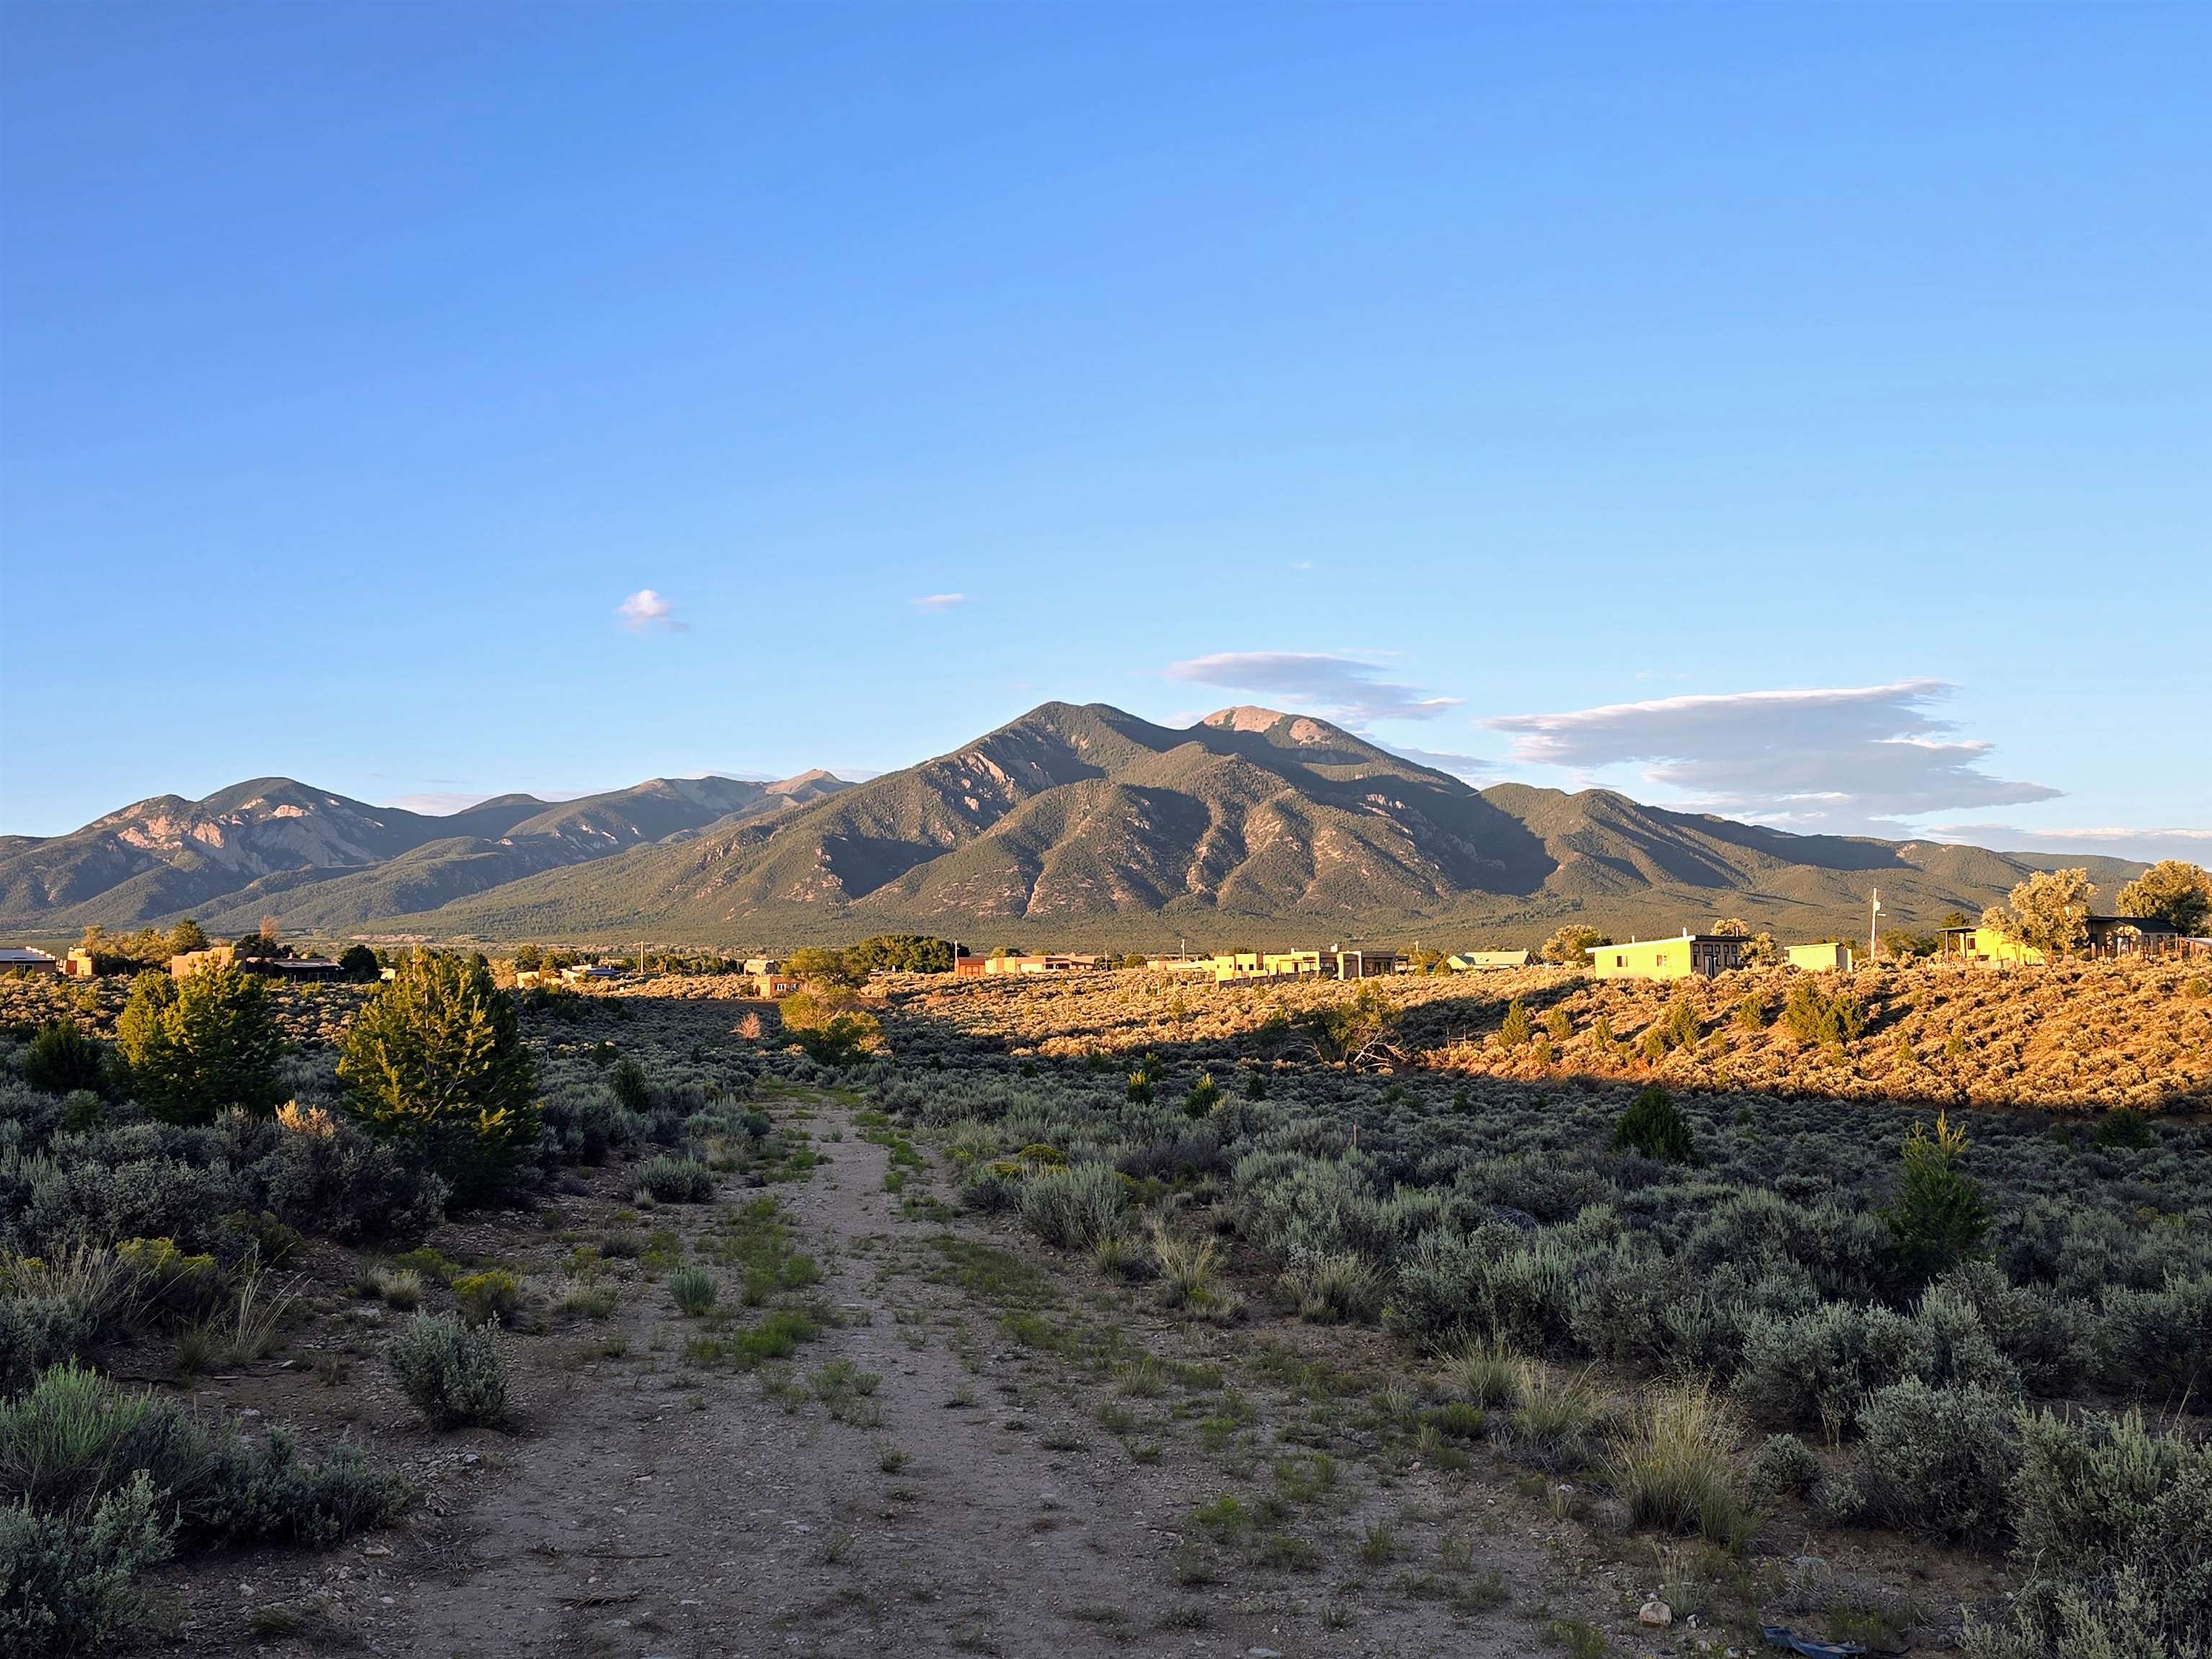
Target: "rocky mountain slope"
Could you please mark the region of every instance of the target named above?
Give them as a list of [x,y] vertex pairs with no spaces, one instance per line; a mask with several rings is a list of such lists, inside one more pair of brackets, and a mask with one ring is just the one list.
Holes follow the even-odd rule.
[[94,922],[129,927],[192,914],[217,933],[250,928],[268,915],[289,927],[337,931],[383,915],[434,908],[540,872],[592,860],[686,834],[787,811],[846,787],[818,770],[770,784],[717,777],[653,780],[629,788],[556,804],[522,793],[501,796],[447,816],[370,805],[283,778],[255,779],[195,801],[168,794],[135,804],[60,837],[11,837],[0,850],[0,926],[58,935]]
[[1266,924],[1340,933],[1530,939],[1572,917],[1618,931],[1669,932],[1729,914],[1813,938],[1863,928],[1868,889],[1881,887],[1886,921],[1929,926],[1953,908],[1975,913],[2023,877],[2030,861],[1978,848],[1847,837],[1808,837],[1643,805],[1607,790],[1571,794],[1510,784],[1479,791],[1319,720],[1248,708],[1226,709],[1188,729],[1163,728],[1107,706],[1048,703],[953,752],[871,781],[769,821],[726,824],[680,842],[539,874],[392,921],[399,930],[490,938],[625,933],[641,925],[685,939],[821,939],[907,927],[964,937],[1124,945],[1180,932],[1219,944]]

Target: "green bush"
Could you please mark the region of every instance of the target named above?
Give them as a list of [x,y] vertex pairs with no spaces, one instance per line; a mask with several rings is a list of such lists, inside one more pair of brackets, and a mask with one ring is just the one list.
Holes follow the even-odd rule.
[[1183,1109],[1186,1116],[1194,1119],[1204,1118],[1211,1114],[1221,1102],[1221,1091],[1210,1074],[1201,1074],[1189,1091],[1186,1097]]
[[2043,1410],[2021,1418],[2021,1461],[2013,1490],[2016,1558],[2026,1573],[2010,1629],[1969,1628],[1968,1648],[1977,1659],[2201,1652],[2212,1627],[2212,1444],[2149,1431],[2138,1412],[2118,1416],[2094,1412],[2069,1419]]
[[703,1203],[712,1199],[715,1177],[709,1166],[697,1160],[660,1155],[642,1163],[634,1172],[633,1184],[636,1191],[649,1194],[655,1201],[676,1203]]
[[1020,1189],[1019,1206],[1024,1223],[1046,1242],[1063,1248],[1089,1249],[1101,1238],[1118,1230],[1127,1195],[1122,1176],[1109,1164],[1087,1164],[1044,1170],[1030,1177]]
[[1649,1158],[1666,1163],[1684,1164],[1692,1161],[1695,1150],[1688,1122],[1665,1089],[1656,1084],[1644,1087],[1618,1121],[1612,1141],[1615,1150],[1632,1149]]
[[[454,1278],[450,1285],[461,1315],[471,1323],[483,1323],[495,1320],[511,1324],[522,1304],[522,1287],[515,1273],[507,1269],[489,1269]],[[395,1275],[394,1286],[401,1285]]]
[[104,1077],[101,1045],[70,1019],[58,1018],[45,1022],[33,1036],[23,1059],[22,1077],[33,1088],[50,1094],[65,1095],[76,1091],[98,1091]]
[[694,1265],[678,1269],[670,1275],[667,1285],[672,1301],[681,1313],[689,1318],[702,1316],[712,1309],[717,1298],[717,1288],[710,1274],[702,1267]]
[[24,1658],[111,1653],[124,1648],[146,1620],[149,1608],[132,1582],[139,1572],[168,1559],[175,1523],[161,1516],[152,1481],[140,1470],[84,1508],[63,1513],[43,1512],[24,1499],[0,1505],[0,1654]]
[[1785,1433],[1769,1435],[1748,1467],[1747,1482],[1753,1492],[1766,1499],[1784,1493],[1803,1495],[1811,1492],[1823,1473],[1817,1455],[1796,1435]]
[[273,1111],[287,1093],[277,1072],[283,1045],[262,979],[236,968],[210,965],[179,980],[155,969],[139,975],[118,1023],[117,1039],[135,1097],[157,1115],[179,1123],[205,1123],[229,1106],[263,1116]]
[[413,1143],[463,1206],[489,1202],[508,1190],[519,1164],[534,1149],[541,1122],[532,1097],[536,1070],[523,1043],[513,999],[495,988],[485,958],[416,951],[362,1007],[341,1044],[337,1075],[349,1091],[354,1115],[374,1135]]
[[616,1064],[609,1076],[609,1082],[618,1103],[628,1110],[640,1115],[649,1115],[653,1109],[652,1093],[643,1070],[632,1058],[623,1057]]
[[2021,1453],[2010,1398],[1978,1385],[1939,1389],[1915,1378],[1880,1389],[1869,1396],[1856,1415],[1861,1438],[1851,1482],[1857,1518],[1871,1524],[1948,1539],[1994,1539],[2005,1530],[2010,1509],[2009,1492]]
[[2108,1150],[2142,1151],[2158,1145],[2158,1134],[2148,1116],[2130,1107],[2118,1107],[2106,1112],[2092,1136],[2096,1145]]
[[391,1374],[420,1415],[434,1429],[444,1430],[470,1425],[495,1425],[505,1418],[507,1404],[504,1369],[495,1327],[470,1325],[455,1317],[417,1314],[390,1344],[386,1358]]
[[1839,990],[1832,994],[1823,993],[1810,976],[1797,979],[1786,1001],[1782,1017],[1784,1024],[1801,1042],[1822,1045],[1837,1050],[1863,1036],[1866,1022],[1863,1008],[1848,991]]
[[1516,997],[1510,1003],[1499,1028],[1498,1036],[1502,1043],[1508,1048],[1517,1048],[1526,1045],[1534,1035],[1534,1022],[1522,1000]]

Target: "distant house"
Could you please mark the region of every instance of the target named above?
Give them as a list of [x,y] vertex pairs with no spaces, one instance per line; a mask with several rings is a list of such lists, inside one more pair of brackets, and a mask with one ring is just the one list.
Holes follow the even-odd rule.
[[61,970],[64,976],[81,979],[89,979],[97,976],[97,959],[93,951],[82,946],[71,948],[63,963]]
[[571,987],[617,981],[624,976],[624,970],[617,966],[604,963],[578,963],[560,969],[560,977],[562,982]]
[[[542,969],[525,969],[515,970],[515,989],[521,990],[537,988],[542,985],[545,977],[545,970]],[[390,970],[386,970],[385,977],[393,976]]]
[[238,958],[234,945],[219,945],[199,951],[176,954],[169,959],[169,970],[173,978],[182,979],[204,968],[237,967],[242,971],[264,976],[300,981],[343,979],[344,971],[335,960],[270,957]]
[[1854,954],[1849,947],[1836,942],[1790,945],[1784,953],[1787,965],[1806,971],[1850,971],[1854,963]]
[[59,970],[58,960],[51,954],[35,947],[0,947],[0,973],[54,975]]
[[[2131,959],[2202,953],[2205,947],[2166,923],[2146,918],[2092,915],[2085,919],[2087,938],[2081,954],[2091,958]],[[1978,962],[2041,963],[2045,959],[2043,952],[2010,939],[1998,929],[1977,924],[1942,929],[1945,954]]]
[[1510,951],[1473,951],[1455,953],[1446,958],[1445,966],[1453,972],[1480,971],[1521,968],[1530,965],[1533,953],[1525,949]]
[[777,1000],[799,993],[802,982],[796,977],[772,967],[765,969],[751,971],[745,976],[750,981],[753,996],[763,1000]]
[[780,959],[770,957],[755,957],[745,959],[743,964],[743,972],[751,975],[781,974],[783,964]]
[[1200,957],[1158,957],[1150,959],[1150,965],[1164,971],[1212,979],[1218,984],[1266,981],[1310,977],[1350,979],[1388,975],[1399,970],[1400,953],[1389,949],[1354,949],[1333,945],[1326,948],[1271,951],[1230,951]]
[[1033,974],[1085,971],[1097,968],[1098,958],[1094,956],[1050,953],[1043,954],[1010,954],[955,958],[955,975],[964,977],[1018,974]]
[[1743,951],[1749,941],[1741,936],[1692,934],[1686,932],[1676,938],[1588,947],[1591,972],[1597,978],[1638,978],[1663,981],[1691,976],[1711,977],[1741,966]]

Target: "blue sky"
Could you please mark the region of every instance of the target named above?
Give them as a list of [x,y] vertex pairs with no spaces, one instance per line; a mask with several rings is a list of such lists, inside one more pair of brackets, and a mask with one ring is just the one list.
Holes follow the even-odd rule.
[[1997,843],[2212,854],[2212,12],[2199,7],[638,7],[14,4],[0,40],[0,831],[58,833],[131,799],[279,772],[379,802],[587,791],[662,773],[886,769],[945,750],[1052,696],[1182,720],[1237,701],[1316,710],[1484,779],[1588,783],[1797,827],[1966,835]]

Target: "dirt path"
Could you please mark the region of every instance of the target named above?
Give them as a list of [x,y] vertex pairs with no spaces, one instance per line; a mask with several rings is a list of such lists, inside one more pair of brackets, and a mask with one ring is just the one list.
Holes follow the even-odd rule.
[[[1037,1273],[1036,1253],[970,1223],[905,1213],[885,1186],[885,1148],[855,1133],[850,1108],[823,1097],[810,1127],[823,1160],[809,1181],[775,1188],[802,1249],[824,1269],[817,1293],[838,1318],[780,1370],[745,1373],[684,1360],[687,1327],[659,1285],[640,1285],[611,1322],[627,1352],[582,1360],[529,1406],[528,1431],[485,1454],[493,1468],[432,1541],[418,1536],[398,1566],[412,1580],[370,1647],[435,1659],[503,1655],[984,1654],[1439,1652],[1507,1656],[1535,1645],[1528,1619],[1437,1577],[1348,1559],[1367,1520],[1430,1501],[1420,1480],[1388,1492],[1340,1478],[1332,1459],[1307,1455],[1328,1484],[1307,1480],[1269,1535],[1194,1536],[1191,1513],[1231,1486],[1224,1470],[1270,1467],[1239,1448],[1274,1441],[1273,1402],[1220,1388],[1218,1366],[1189,1368],[1196,1391],[1154,1388],[1146,1353],[1176,1364],[1180,1334],[1143,1319],[1076,1273]],[[1534,1589],[1546,1563],[1530,1541],[1481,1540],[1489,1583]],[[1138,1397],[1118,1406],[1096,1357],[1110,1345],[1136,1368]],[[1020,1326],[1005,1312],[1048,1298],[1051,1313]],[[710,1218],[687,1206],[681,1224],[696,1237]]]

